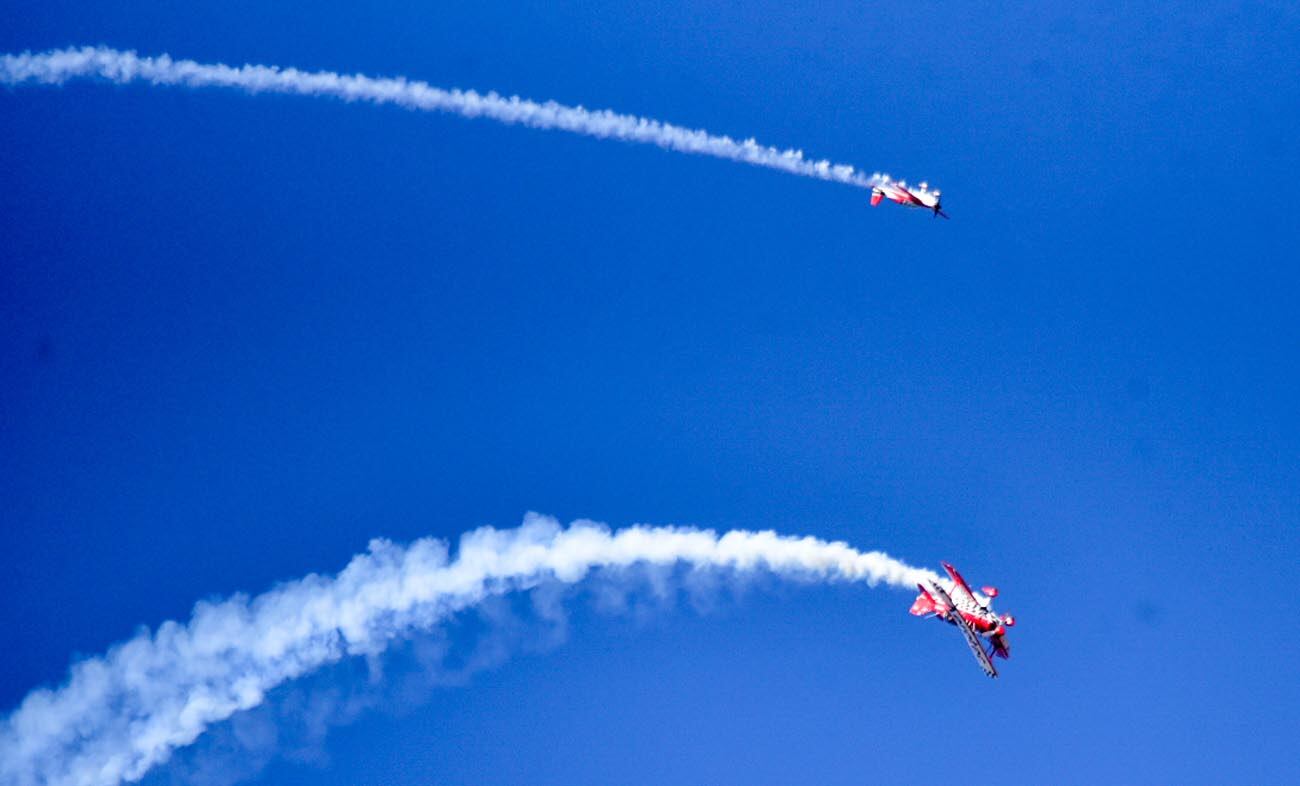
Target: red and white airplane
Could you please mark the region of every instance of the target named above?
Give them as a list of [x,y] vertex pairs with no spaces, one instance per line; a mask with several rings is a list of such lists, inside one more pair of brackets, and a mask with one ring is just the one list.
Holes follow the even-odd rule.
[[905,182],[892,180],[887,174],[875,178],[872,182],[872,194],[869,202],[873,207],[879,205],[882,200],[887,198],[906,207],[917,207],[931,210],[934,216],[948,218],[941,208],[940,190],[930,190],[927,183],[923,182],[917,188],[909,187]]
[[997,587],[982,586],[983,600],[973,592],[962,577],[951,564],[944,562],[943,566],[953,582],[951,594],[936,582],[931,582],[929,587],[918,584],[919,593],[910,610],[911,615],[923,617],[934,616],[959,628],[983,670],[991,677],[997,677],[998,673],[992,662],[992,657],[1009,658],[1009,648],[1006,638],[1006,628],[1014,626],[1016,620],[1010,615],[1000,616],[991,609],[991,600],[998,595]]

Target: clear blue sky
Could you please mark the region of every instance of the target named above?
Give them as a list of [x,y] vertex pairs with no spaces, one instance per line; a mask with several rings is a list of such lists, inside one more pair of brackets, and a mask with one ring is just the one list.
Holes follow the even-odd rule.
[[[262,715],[227,724],[145,783],[208,783],[223,746],[276,752],[237,757],[254,784],[407,784],[1178,783],[1297,783],[1300,631],[1291,612],[1300,560],[1300,296],[1294,190],[1300,171],[1300,18],[1290,4],[985,4],[764,2],[365,4],[283,2],[87,4],[58,1],[8,9],[0,51],[97,44],[211,61],[269,63],[414,78],[624,111],[784,146],[943,187],[948,222],[888,205],[871,210],[862,191],[728,163],[560,134],[321,100],[92,84],[0,91],[0,707],[64,678],[69,663],[213,598],[340,567],[372,537],[451,536],[479,524],[514,525],[528,509],[568,518],[758,528],[842,539],[929,567],[949,558],[974,581],[998,583],[1018,622],[1003,680],[986,681],[952,631],[907,617],[904,592],[769,585],[716,604],[613,617],[576,602],[564,643],[544,645],[522,606],[514,656],[451,688],[386,692],[373,709],[350,714],[346,698],[367,691],[364,664],[347,664],[280,692]],[[418,653],[406,647],[386,664],[390,683],[418,682]],[[301,721],[312,702],[343,722],[324,738]],[[476,621],[450,632],[451,647],[474,653]]]

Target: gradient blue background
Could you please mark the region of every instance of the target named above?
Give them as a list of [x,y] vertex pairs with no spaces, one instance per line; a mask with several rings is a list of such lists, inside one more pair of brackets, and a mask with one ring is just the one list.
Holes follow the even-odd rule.
[[[83,83],[0,92],[0,707],[64,678],[69,661],[188,611],[195,601],[340,567],[372,537],[451,536],[481,523],[512,527],[526,510],[609,521],[763,528],[842,539],[929,567],[950,558],[974,581],[998,583],[1019,621],[1003,680],[985,680],[953,631],[909,619],[901,591],[770,586],[715,605],[617,618],[575,604],[566,643],[522,653],[453,687],[373,710],[250,773],[271,784],[1299,783],[1300,642],[1294,609],[1300,547],[1300,362],[1295,184],[1300,173],[1300,17],[1291,3],[960,4],[831,2],[794,10],[785,2],[347,4],[231,2],[101,4],[6,2],[0,50],[99,44],[210,61],[269,63],[414,78],[626,111],[787,147],[943,187],[948,223],[890,206],[869,210],[864,192],[725,162],[484,122],[319,100]],[[303,695],[365,681],[344,665]],[[147,783],[205,782],[176,766],[159,769]]]

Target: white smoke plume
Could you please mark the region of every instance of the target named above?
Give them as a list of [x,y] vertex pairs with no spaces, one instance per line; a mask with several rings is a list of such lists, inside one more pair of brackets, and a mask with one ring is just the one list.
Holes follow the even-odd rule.
[[453,559],[447,543],[427,537],[404,547],[376,539],[337,576],[308,575],[252,598],[240,594],[220,602],[199,602],[187,624],[170,621],[73,666],[63,687],[33,690],[0,725],[0,784],[14,786],[109,786],[136,780],[215,724],[263,702],[269,690],[351,655],[375,656],[395,641],[436,628],[457,614],[498,596],[551,583],[571,585],[595,573],[616,576],[620,570],[642,566],[674,567],[700,574],[765,574],[804,581],[881,583],[905,589],[940,577],[877,552],[860,552],[844,543],[765,532],[731,531],[723,534],[688,528],[635,526],[615,531],[591,521],[577,521],[565,528],[552,518],[530,513],[518,529],[500,530],[487,527],[463,535]]
[[554,129],[599,138],[654,145],[674,151],[715,157],[868,189],[887,177],[860,172],[852,166],[805,158],[802,151],[761,145],[753,139],[738,140],[638,116],[504,96],[470,90],[444,89],[403,78],[380,78],[323,71],[311,72],[261,65],[231,66],[173,59],[166,54],[145,58],[134,53],[98,46],[0,55],[0,84],[18,85],[26,83],[61,84],[73,79],[100,78],[120,84],[141,81],[157,85],[236,88],[252,94],[265,92],[332,97],[344,100],[398,105],[413,110],[450,113],[469,118],[484,117],[508,124],[520,124],[542,129]]

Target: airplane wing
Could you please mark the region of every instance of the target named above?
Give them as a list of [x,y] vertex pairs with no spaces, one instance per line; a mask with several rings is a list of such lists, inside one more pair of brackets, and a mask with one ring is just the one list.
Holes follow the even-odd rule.
[[998,674],[987,652],[983,647],[978,637],[969,624],[960,614],[956,613],[952,615],[953,620],[962,631],[971,650],[982,668],[989,677],[996,678]]
[[945,617],[960,628],[973,654],[986,674],[995,679],[998,674],[987,651],[983,647],[978,636],[952,602],[951,598],[941,587],[934,583],[932,590],[936,598],[947,606],[948,611]]
[[941,563],[952,580],[954,584],[954,593],[978,607],[982,607],[972,590],[961,575],[951,564],[945,562]]

